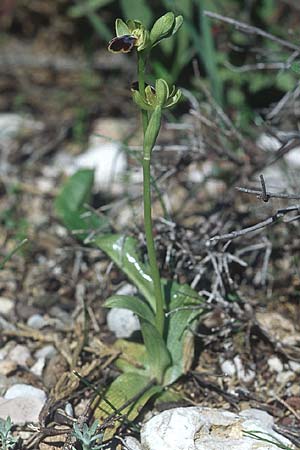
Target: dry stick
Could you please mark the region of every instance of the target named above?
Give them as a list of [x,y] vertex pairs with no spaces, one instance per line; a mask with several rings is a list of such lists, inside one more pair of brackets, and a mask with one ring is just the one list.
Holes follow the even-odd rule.
[[[223,235],[215,236],[209,239],[206,243],[208,247],[214,242],[221,241],[225,241],[231,239],[235,239],[248,233],[256,231],[267,226],[272,225],[280,219],[286,214],[293,211],[300,211],[300,205],[298,206],[293,206],[278,210],[274,215],[250,227],[248,227],[238,231],[234,231]],[[299,217],[300,219],[300,216],[296,216]]]
[[265,202],[268,202],[270,198],[268,194],[267,193],[266,186],[263,174],[260,174],[260,178],[262,189],[261,199]]
[[264,70],[283,70],[290,69],[291,67],[291,63],[280,62],[272,63],[264,63],[262,62],[254,64],[246,64],[242,66],[236,66],[232,64],[229,62],[225,62],[224,64],[226,68],[230,69],[231,70],[236,73],[243,73],[251,71]]
[[293,90],[288,91],[279,101],[274,107],[267,115],[266,118],[270,120],[276,116],[285,106],[292,98],[296,99],[299,96],[300,92],[300,82],[298,82],[296,86]]
[[[269,199],[272,198],[284,199],[293,200],[300,200],[300,194],[277,193],[273,193],[266,190],[265,194]],[[245,188],[241,187],[236,187],[235,189],[239,191],[247,194],[251,194],[255,195],[259,198],[263,199],[263,194],[265,193],[261,191],[263,190]]]
[[239,30],[244,32],[248,34],[255,34],[261,36],[278,43],[282,46],[300,52],[300,47],[285,40],[277,37],[257,27],[249,25],[243,22],[233,19],[229,17],[225,16],[206,10],[205,10],[203,14],[211,18],[219,20],[234,26]]
[[293,62],[299,55],[300,51],[294,51],[287,59],[285,62],[279,62],[267,63],[261,62],[254,64],[246,64],[242,66],[236,66],[227,61],[227,62],[224,63],[225,66],[234,72],[238,73],[242,73],[255,70],[285,70],[290,69]]

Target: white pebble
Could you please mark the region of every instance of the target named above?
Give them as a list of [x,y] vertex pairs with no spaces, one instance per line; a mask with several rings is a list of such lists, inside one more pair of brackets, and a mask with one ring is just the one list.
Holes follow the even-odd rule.
[[40,400],[41,402],[45,402],[47,398],[46,393],[42,390],[33,386],[25,384],[16,384],[12,386],[6,391],[4,398],[8,400],[13,399],[19,397],[34,397]]

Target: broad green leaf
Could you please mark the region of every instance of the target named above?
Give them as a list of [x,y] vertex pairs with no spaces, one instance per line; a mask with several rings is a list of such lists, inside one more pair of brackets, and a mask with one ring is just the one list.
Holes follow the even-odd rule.
[[146,0],[121,0],[121,4],[122,10],[126,19],[130,19],[134,15],[135,19],[137,19],[141,21],[145,26],[146,27],[148,27],[151,22],[153,18],[153,15],[151,10],[148,5]]
[[173,383],[177,379],[188,371],[192,362],[194,351],[194,337],[193,332],[196,328],[198,323],[197,318],[202,311],[201,304],[203,300],[194,290],[187,285],[182,285],[172,282],[171,287],[166,284],[165,291],[165,297],[169,299],[168,310],[170,312],[169,317],[167,335],[167,347],[171,355],[172,361],[172,366],[168,369],[164,379],[165,384]]
[[147,355],[147,367],[152,377],[156,378],[158,383],[162,383],[164,374],[166,370],[171,364],[171,359],[170,354],[162,337],[159,333],[155,326],[148,322],[141,319],[141,331],[142,333]]
[[77,211],[86,203],[90,200],[94,179],[94,171],[90,169],[83,169],[78,171],[72,176],[67,180],[60,194],[55,201],[56,211],[63,216],[65,209],[72,211]]
[[110,257],[113,261],[128,277],[138,289],[139,291],[145,298],[154,311],[155,309],[155,302],[152,278],[148,269],[145,264],[140,261],[137,250],[137,242],[134,238],[118,234],[110,234],[103,236],[95,237],[95,244]]
[[114,295],[105,301],[104,306],[108,308],[124,308],[130,310],[134,313],[140,318],[146,320],[154,325],[155,325],[155,317],[153,311],[148,304],[141,299],[137,297],[126,295]]
[[[124,373],[112,382],[105,395],[106,401],[102,399],[95,412],[95,417],[102,423],[109,415],[118,411],[130,421],[134,420],[139,414],[141,409],[147,402],[150,398],[162,391],[162,387],[151,385],[149,377],[135,373]],[[114,421],[114,428],[107,428],[105,431],[105,440],[113,436],[122,419]],[[133,399],[132,403],[124,408],[124,404],[131,400]],[[114,407],[113,409],[110,405]]]
[[169,404],[173,403],[182,402],[184,393],[181,391],[176,391],[170,386],[169,388],[164,390],[163,392],[159,394],[155,400],[155,405],[158,406],[164,404]]
[[154,24],[150,32],[150,40],[152,44],[152,45],[156,45],[159,41],[166,37],[169,37],[172,33],[172,31],[175,25],[175,17],[173,13],[169,12],[159,18]]
[[118,339],[114,344],[114,348],[120,351],[120,355],[115,362],[115,366],[119,369],[124,372],[133,372],[141,374],[145,376],[147,375],[145,369],[147,357],[146,356],[146,350],[144,345],[140,343],[130,341],[123,339]]
[[120,37],[118,36],[130,35],[130,31],[128,27],[124,21],[122,19],[118,18],[117,18],[115,22],[115,24],[116,36]]
[[77,172],[67,180],[55,201],[55,211],[66,227],[71,231],[81,231],[75,236],[83,240],[91,231],[108,230],[108,221],[105,217],[101,217],[92,212],[88,211],[84,206],[90,200],[94,178],[94,171],[89,169],[82,169]]

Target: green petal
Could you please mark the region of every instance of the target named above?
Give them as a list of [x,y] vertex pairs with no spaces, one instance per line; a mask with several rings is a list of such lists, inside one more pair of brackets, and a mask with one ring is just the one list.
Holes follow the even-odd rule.
[[139,92],[140,91],[133,91],[132,93],[133,101],[142,109],[147,111],[151,111],[153,110],[153,106],[149,105],[141,95]]
[[151,86],[147,85],[149,86],[146,86],[145,91],[146,102],[150,105],[156,106],[156,95]]
[[156,94],[157,104],[161,106],[162,107],[164,107],[169,97],[169,88],[167,82],[163,79],[159,79],[157,80],[156,81],[155,87],[156,89]]

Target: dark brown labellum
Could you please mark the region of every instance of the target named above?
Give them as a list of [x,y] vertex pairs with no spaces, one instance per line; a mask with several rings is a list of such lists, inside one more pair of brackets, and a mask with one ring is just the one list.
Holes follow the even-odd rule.
[[133,47],[137,40],[137,38],[133,36],[129,35],[124,35],[119,37],[115,37],[109,42],[108,46],[108,50],[114,53],[127,53],[131,51]]

